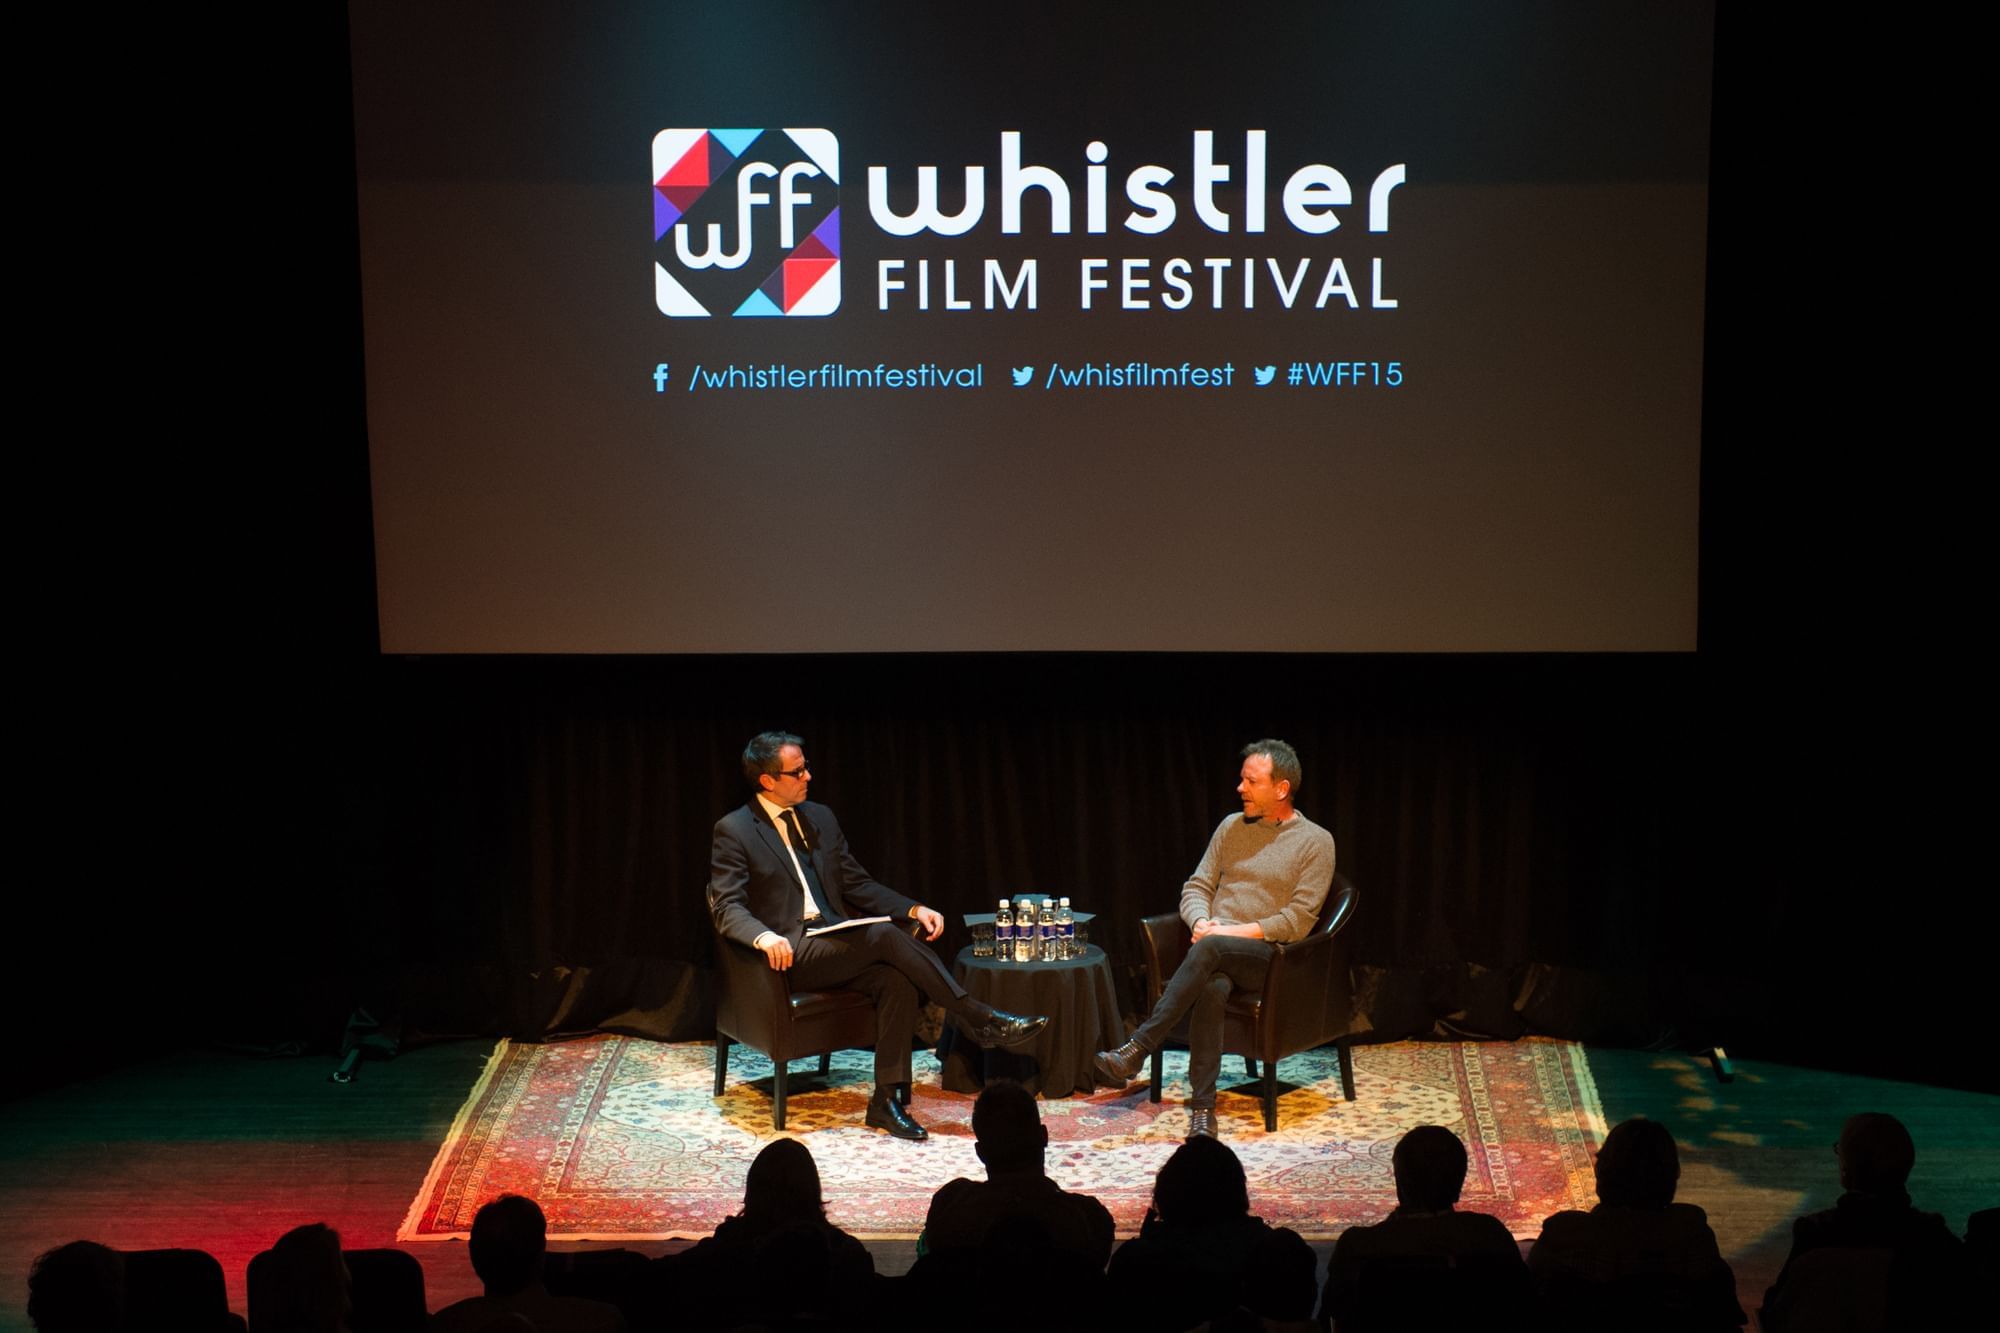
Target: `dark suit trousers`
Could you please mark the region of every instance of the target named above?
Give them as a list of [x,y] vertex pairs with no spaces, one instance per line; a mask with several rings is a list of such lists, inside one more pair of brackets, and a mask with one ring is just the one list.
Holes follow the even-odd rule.
[[911,1046],[916,1028],[918,994],[957,1016],[968,1015],[976,1006],[933,952],[896,925],[879,923],[826,936],[802,938],[795,948],[790,983],[795,990],[850,989],[869,995],[876,1007],[875,1081],[878,1087],[911,1081]]
[[1184,1014],[1189,1018],[1189,1106],[1213,1107],[1221,1059],[1225,1007],[1232,988],[1260,990],[1267,976],[1272,947],[1268,941],[1232,936],[1209,935],[1194,943],[1182,964],[1165,986],[1154,1010],[1132,1038],[1150,1051],[1158,1049]]

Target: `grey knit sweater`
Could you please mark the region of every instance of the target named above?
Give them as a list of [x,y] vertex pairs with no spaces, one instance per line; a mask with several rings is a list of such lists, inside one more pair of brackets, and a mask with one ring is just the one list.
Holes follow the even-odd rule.
[[1182,890],[1179,913],[1191,928],[1202,916],[1230,924],[1258,923],[1269,940],[1286,944],[1303,938],[1313,929],[1333,879],[1336,847],[1330,833],[1297,812],[1279,825],[1266,820],[1248,821],[1239,813],[1226,818],[1219,824],[1199,865]]

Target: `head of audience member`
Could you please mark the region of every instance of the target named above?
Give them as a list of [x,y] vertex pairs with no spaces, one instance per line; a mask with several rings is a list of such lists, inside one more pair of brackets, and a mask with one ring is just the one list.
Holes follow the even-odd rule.
[[125,1283],[123,1255],[99,1243],[80,1240],[49,1250],[34,1260],[28,1277],[27,1315],[38,1333],[93,1333],[97,1330],[122,1328],[125,1321]]
[[1018,1083],[1008,1080],[997,1080],[986,1085],[975,1102],[972,1117],[976,1153],[991,1173],[1041,1173],[1049,1134],[1041,1121],[1033,1095]]
[[334,1333],[344,1327],[351,1312],[351,1279],[344,1261],[338,1232],[322,1222],[297,1227],[281,1236],[268,1253],[268,1277],[262,1289],[271,1327],[315,1333]]
[[1868,1112],[1854,1115],[1845,1122],[1836,1148],[1842,1187],[1850,1192],[1896,1199],[1907,1199],[1907,1180],[1913,1168],[1915,1156],[1914,1142],[1905,1126],[1893,1116],[1883,1113]]
[[483,1205],[475,1216],[469,1239],[469,1258],[489,1297],[513,1296],[541,1281],[546,1250],[546,1218],[536,1202],[520,1195],[504,1194]]
[[1227,1145],[1214,1138],[1198,1136],[1187,1141],[1171,1155],[1156,1176],[1153,1203],[1155,1213],[1163,1222],[1177,1226],[1197,1226],[1249,1213],[1246,1177],[1239,1159]]
[[824,1207],[820,1177],[810,1151],[796,1139],[783,1138],[768,1145],[754,1159],[748,1173],[743,1207],[739,1217],[757,1232],[767,1234],[787,1228],[823,1223]]
[[1596,1191],[1602,1205],[1659,1211],[1674,1201],[1680,1171],[1677,1146],[1671,1132],[1661,1123],[1636,1117],[1613,1127],[1599,1151],[1595,1164]]
[[1469,1160],[1463,1145],[1455,1134],[1440,1126],[1422,1125],[1406,1133],[1393,1150],[1392,1165],[1399,1205],[1413,1211],[1443,1211],[1451,1209],[1460,1198]]

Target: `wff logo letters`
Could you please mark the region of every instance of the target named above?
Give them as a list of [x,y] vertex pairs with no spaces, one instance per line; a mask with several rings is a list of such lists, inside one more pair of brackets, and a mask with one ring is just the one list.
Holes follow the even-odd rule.
[[739,316],[826,316],[840,304],[838,141],[825,129],[665,129],[653,141],[656,302],[662,313],[672,317]]

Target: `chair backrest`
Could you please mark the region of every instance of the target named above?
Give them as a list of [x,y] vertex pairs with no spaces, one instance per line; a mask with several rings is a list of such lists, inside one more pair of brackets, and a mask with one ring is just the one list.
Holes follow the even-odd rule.
[[1336,873],[1313,933],[1317,935],[1332,935],[1342,929],[1352,917],[1358,897],[1358,889],[1344,874]]
[[[413,1255],[391,1249],[343,1250],[351,1282],[350,1294],[352,1307],[348,1326],[356,1333],[419,1333],[428,1327],[429,1317],[422,1267]],[[281,1280],[268,1249],[253,1256],[246,1268],[246,1291],[250,1331],[258,1333],[275,1327],[282,1295],[272,1285]]]
[[417,1258],[400,1250],[380,1248],[344,1251],[344,1256],[352,1281],[353,1309],[349,1324],[354,1333],[423,1333],[429,1322],[423,1270]]
[[125,1252],[128,1327],[167,1330],[218,1330],[239,1326],[228,1308],[224,1274],[218,1261],[205,1251],[194,1249],[160,1249]]
[[1382,1254],[1368,1256],[1358,1267],[1351,1310],[1338,1312],[1340,1328],[1364,1333],[1436,1328],[1510,1330],[1521,1328],[1528,1311],[1529,1292],[1527,1271],[1517,1258],[1484,1254],[1430,1255]]
[[631,1327],[671,1326],[669,1309],[650,1310],[649,1299],[661,1285],[662,1275],[671,1269],[656,1268],[652,1260],[638,1251],[620,1248],[612,1250],[552,1253],[547,1258],[544,1274],[544,1286],[553,1295],[593,1300],[619,1306]]

